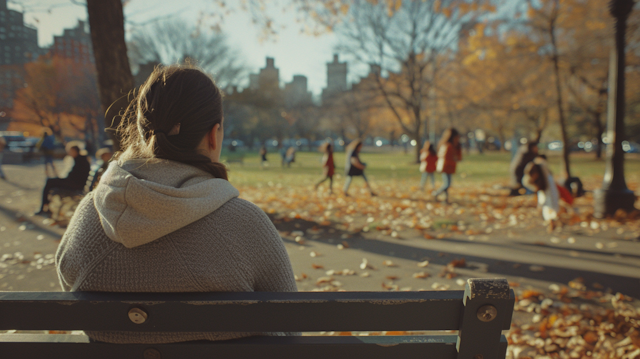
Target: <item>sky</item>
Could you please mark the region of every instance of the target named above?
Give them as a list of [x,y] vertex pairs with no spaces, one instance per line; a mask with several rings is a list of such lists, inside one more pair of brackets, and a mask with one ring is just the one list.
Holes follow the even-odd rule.
[[[280,6],[276,9],[267,9],[278,27],[285,26],[279,32],[278,36],[265,41],[260,41],[261,27],[253,24],[250,14],[239,9],[226,16],[221,24],[222,31],[227,35],[229,44],[240,53],[247,68],[253,73],[266,65],[266,56],[275,58],[275,66],[280,69],[280,83],[291,82],[293,75],[307,75],[310,90],[317,96],[326,85],[326,63],[332,61],[336,35],[327,34],[316,37],[300,33],[300,25],[295,22],[295,10],[283,11]],[[9,0],[9,8],[25,12],[25,22],[37,28],[40,46],[49,46],[53,41],[53,36],[62,34],[64,29],[75,27],[78,20],[87,20],[86,7],[74,3],[82,3],[84,0]],[[125,18],[129,27],[155,19],[170,16],[178,16],[190,21],[196,21],[200,12],[205,11],[211,12],[218,9],[213,0],[131,0],[125,8]],[[236,5],[239,0],[226,0],[227,4]]]

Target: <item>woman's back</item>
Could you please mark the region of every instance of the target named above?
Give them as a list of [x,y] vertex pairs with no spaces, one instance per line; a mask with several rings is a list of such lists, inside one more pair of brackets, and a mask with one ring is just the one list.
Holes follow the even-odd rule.
[[[251,203],[238,198],[238,191],[225,180],[214,178],[209,174],[192,166],[168,160],[152,160],[147,163],[138,160],[125,163],[122,167],[117,163],[112,163],[94,192],[90,193],[79,206],[62,240],[56,256],[59,275],[63,289],[74,291],[152,292],[297,291],[288,256],[279,234],[263,211]],[[170,333],[159,336],[155,333],[89,332],[94,340],[121,343],[141,342],[146,343],[172,342],[204,339],[219,340],[248,336],[253,333]]]

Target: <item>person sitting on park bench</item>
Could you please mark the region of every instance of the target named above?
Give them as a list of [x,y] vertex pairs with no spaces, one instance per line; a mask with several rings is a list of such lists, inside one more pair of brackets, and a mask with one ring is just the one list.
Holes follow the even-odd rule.
[[67,154],[73,158],[74,162],[73,168],[68,174],[66,178],[48,178],[42,193],[42,200],[40,210],[35,215],[49,215],[51,214],[48,207],[49,203],[49,192],[54,189],[79,190],[81,191],[84,187],[90,172],[90,164],[88,159],[81,149],[81,144],[75,140],[67,144],[66,149]]
[[[221,91],[208,76],[198,69],[189,65],[174,65],[155,69],[127,109],[120,128],[122,151],[116,155],[94,190],[86,195],[77,208],[56,254],[56,264],[61,285],[65,291],[143,292],[297,292],[291,264],[280,235],[265,213],[259,207],[238,197],[240,192],[228,182],[226,167],[219,161],[224,135]],[[193,332],[88,332],[88,336],[97,341],[116,343],[166,343],[197,340],[223,340],[262,334],[281,335],[285,333]]]

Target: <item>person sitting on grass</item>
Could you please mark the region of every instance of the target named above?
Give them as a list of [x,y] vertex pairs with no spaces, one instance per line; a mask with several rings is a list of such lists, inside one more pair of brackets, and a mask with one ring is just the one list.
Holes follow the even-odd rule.
[[519,148],[510,165],[511,183],[511,189],[510,196],[516,196],[522,194],[526,194],[526,186],[523,186],[522,180],[524,176],[525,167],[538,156],[538,142],[530,142],[529,144],[523,145]]
[[566,188],[556,183],[546,161],[545,157],[540,156],[529,162],[525,168],[522,183],[530,190],[537,193],[538,199],[538,207],[541,208],[543,218],[545,222],[553,224],[558,219],[558,215],[560,211],[559,199],[561,198],[570,205],[574,202],[573,196]]
[[72,169],[68,174],[66,178],[48,178],[44,187],[42,194],[42,200],[40,210],[35,214],[38,215],[51,216],[48,206],[49,206],[49,192],[54,189],[81,190],[84,188],[89,175],[91,166],[85,152],[81,150],[81,142],[73,141],[66,145],[66,153],[73,158],[74,162]]
[[[86,195],[78,206],[62,239],[56,254],[57,273],[64,291],[143,292],[296,292],[297,288],[289,258],[279,233],[262,209],[239,197],[239,192],[228,180],[226,167],[219,160],[224,137],[222,93],[210,77],[190,64],[155,68],[124,113],[119,130],[123,152],[116,155],[94,190]],[[223,340],[267,333],[211,332],[103,332],[87,331],[87,335],[97,341],[116,343],[165,343],[198,340]]]

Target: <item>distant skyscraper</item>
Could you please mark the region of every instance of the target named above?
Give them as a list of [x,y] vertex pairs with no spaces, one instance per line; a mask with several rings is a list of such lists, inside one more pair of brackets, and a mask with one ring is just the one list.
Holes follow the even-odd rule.
[[264,96],[273,100],[280,97],[281,91],[279,81],[279,69],[275,67],[274,59],[270,57],[266,57],[266,66],[260,70],[258,74],[249,74],[249,90],[258,91]]
[[323,90],[322,95],[323,101],[327,99],[333,95],[347,90],[347,62],[339,62],[338,55],[334,54],[333,58],[333,62],[327,64],[327,87]]
[[13,98],[16,90],[24,85],[22,65],[28,62],[36,60],[41,51],[37,42],[37,31],[36,29],[24,24],[23,13],[16,11],[7,9],[7,0],[0,0],[0,108],[7,108],[12,107]]
[[53,55],[72,60],[77,63],[87,65],[94,63],[91,38],[84,21],[78,21],[77,27],[70,29],[65,29],[62,36],[54,36],[54,42],[50,49],[50,53]]
[[285,106],[290,107],[301,105],[306,105],[311,104],[312,100],[312,94],[308,90],[307,77],[302,75],[294,75],[292,82],[285,84],[284,92],[284,96]]
[[279,89],[279,70],[275,67],[273,58],[267,57],[266,60],[266,67],[260,70],[259,77],[258,81],[260,90],[264,91],[275,90]]

